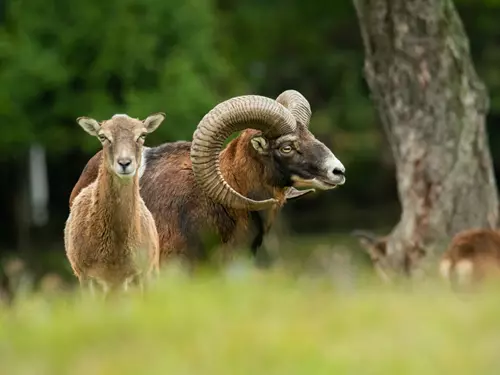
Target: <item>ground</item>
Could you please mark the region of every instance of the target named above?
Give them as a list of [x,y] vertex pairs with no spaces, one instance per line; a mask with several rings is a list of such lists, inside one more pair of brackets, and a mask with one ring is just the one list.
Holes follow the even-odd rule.
[[435,280],[424,285],[393,288],[382,285],[369,277],[353,279],[350,283],[338,283],[334,278],[323,276],[293,277],[281,271],[258,272],[240,264],[226,270],[189,277],[173,268],[168,270],[159,282],[142,297],[133,293],[107,303],[73,291],[67,295],[36,295],[24,297],[11,308],[0,310],[0,373],[12,375],[23,374],[53,375],[62,374],[82,375],[191,374],[267,374],[329,374],[426,374],[497,374],[500,363],[500,300],[494,291],[465,296],[454,294]]

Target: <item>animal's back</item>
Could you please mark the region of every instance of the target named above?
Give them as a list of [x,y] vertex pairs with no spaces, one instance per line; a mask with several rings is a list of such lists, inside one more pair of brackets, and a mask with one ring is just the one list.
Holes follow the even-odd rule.
[[479,281],[489,277],[500,275],[500,232],[495,230],[483,229],[474,229],[461,232],[454,237],[449,247],[443,256],[440,262],[440,270],[441,276],[453,283],[466,284]]
[[70,195],[69,206],[71,208],[75,200],[80,193],[93,182],[97,180],[100,165],[102,160],[102,148],[89,160],[82,171],[82,172]]

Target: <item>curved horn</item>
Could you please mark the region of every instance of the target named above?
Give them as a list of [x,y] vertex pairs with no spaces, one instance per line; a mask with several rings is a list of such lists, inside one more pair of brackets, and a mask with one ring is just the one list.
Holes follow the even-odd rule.
[[219,155],[225,141],[231,134],[242,129],[251,128],[260,130],[269,137],[273,137],[293,132],[296,127],[296,122],[292,114],[283,106],[272,99],[266,97],[254,95],[247,95],[233,98],[220,103],[204,116],[193,135],[193,141],[191,147],[191,158],[193,172],[198,182],[210,198],[224,205],[238,209],[259,210],[268,209],[278,202],[274,198],[261,201],[256,201],[243,196],[237,192],[226,182],[221,173],[219,163]]
[[277,97],[276,101],[284,106],[289,109],[292,114],[298,123],[302,124],[304,126],[308,128],[312,112],[310,105],[308,101],[302,94],[295,90],[286,90]]

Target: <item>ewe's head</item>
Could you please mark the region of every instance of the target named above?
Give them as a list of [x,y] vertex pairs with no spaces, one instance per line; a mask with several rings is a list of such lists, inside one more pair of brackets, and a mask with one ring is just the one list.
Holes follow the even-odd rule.
[[379,237],[370,232],[361,230],[354,230],[351,234],[358,239],[361,246],[369,256],[376,272],[383,281],[387,282],[391,281],[391,277],[388,274],[388,270],[391,269],[387,256],[387,237]]
[[332,152],[308,130],[311,111],[308,101],[296,90],[286,90],[276,100],[256,95],[251,95],[233,98],[218,105],[203,118],[193,136],[191,155],[193,170],[199,182],[209,196],[216,201],[232,208],[259,210],[271,208],[277,201],[273,199],[256,201],[243,196],[230,187],[219,172],[218,157],[224,142],[233,132],[245,129],[256,129],[260,132],[247,132],[250,150],[263,161],[274,177],[273,184],[278,187],[290,187],[329,190],[345,183],[345,168]]
[[89,134],[97,137],[100,141],[103,147],[104,157],[107,163],[108,168],[121,178],[133,178],[141,161],[142,149],[146,135],[152,132],[161,124],[165,117],[164,113],[157,113],[151,115],[144,120],[134,119],[126,115],[114,115],[111,119],[103,121],[100,123],[94,119],[86,117],[79,117],[77,120],[78,124]]

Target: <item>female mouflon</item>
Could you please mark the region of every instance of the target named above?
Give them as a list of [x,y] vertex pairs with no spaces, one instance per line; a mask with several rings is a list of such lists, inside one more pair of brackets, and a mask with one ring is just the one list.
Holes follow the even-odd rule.
[[144,278],[159,271],[159,239],[154,219],[139,194],[139,168],[141,161],[144,141],[147,134],[152,132],[161,124],[165,117],[164,113],[156,113],[141,121],[125,115],[115,115],[110,119],[100,123],[94,119],[86,117],[77,118],[78,124],[89,134],[97,137],[102,144],[103,152],[97,179],[79,193],[73,202],[65,229],[65,246],[67,256],[75,274],[78,278],[81,286],[92,285],[92,280],[96,280],[103,288],[105,292],[121,289],[126,290],[130,281],[137,281],[142,287]]

